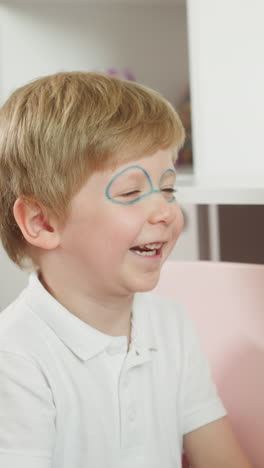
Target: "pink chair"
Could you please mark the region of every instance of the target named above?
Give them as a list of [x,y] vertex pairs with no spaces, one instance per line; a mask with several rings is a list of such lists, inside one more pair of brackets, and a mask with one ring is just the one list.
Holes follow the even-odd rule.
[[167,261],[163,267],[159,283],[154,292],[174,298],[178,302],[186,306],[186,310],[192,317],[196,325],[202,344],[210,362],[214,379],[218,387],[219,393],[228,411],[231,423],[239,441],[255,468],[264,468],[264,265],[239,264],[219,262],[181,262]]

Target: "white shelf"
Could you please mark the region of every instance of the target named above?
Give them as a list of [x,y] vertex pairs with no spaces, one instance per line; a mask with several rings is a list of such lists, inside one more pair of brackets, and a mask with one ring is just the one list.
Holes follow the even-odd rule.
[[214,178],[198,180],[190,170],[186,171],[178,170],[177,187],[177,198],[180,203],[193,204],[197,205],[204,204],[208,205],[213,204],[258,205],[264,205],[264,182],[257,178],[239,179]]
[[178,5],[186,5],[186,0],[1,0],[0,3],[3,4],[8,4],[8,6],[17,5],[37,5],[44,4],[42,5],[55,4],[70,4],[78,6],[78,4],[86,5],[91,4],[102,5],[106,6],[115,5],[140,5],[144,6],[151,5],[149,6],[158,5],[162,5],[160,6],[169,5],[173,6]]

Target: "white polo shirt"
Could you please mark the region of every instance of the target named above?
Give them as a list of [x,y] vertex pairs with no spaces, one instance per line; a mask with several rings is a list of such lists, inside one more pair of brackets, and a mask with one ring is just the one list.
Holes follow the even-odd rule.
[[172,300],[141,292],[134,297],[132,343],[127,353],[127,337],[112,337],[97,331],[74,316],[61,305],[45,290],[35,274],[32,274],[28,286],[16,301],[0,314],[0,467],[8,468],[180,468],[183,435],[226,414],[212,383],[207,365],[198,343],[190,320]]

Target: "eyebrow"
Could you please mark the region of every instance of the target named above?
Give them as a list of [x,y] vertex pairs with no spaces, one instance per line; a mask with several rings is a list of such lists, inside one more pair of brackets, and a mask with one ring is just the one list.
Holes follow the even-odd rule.
[[173,178],[174,181],[176,181],[176,178],[177,174],[175,170],[170,168],[171,169],[167,169],[161,176],[160,179],[160,183],[169,178]]
[[132,169],[130,169],[125,172],[121,174],[118,174],[117,177],[118,179],[118,176],[123,179],[128,180],[132,180],[137,179],[142,176],[145,177],[145,174],[141,171],[136,168]]
[[[109,183],[107,188],[109,188],[117,179],[121,178],[121,179],[129,182],[131,179],[138,180],[139,177],[142,181],[143,179],[143,175],[146,177],[152,187],[152,184],[150,176],[146,170],[140,166],[136,165],[132,165],[134,166],[129,166],[114,175]],[[137,171],[137,172],[134,171],[138,170]]]

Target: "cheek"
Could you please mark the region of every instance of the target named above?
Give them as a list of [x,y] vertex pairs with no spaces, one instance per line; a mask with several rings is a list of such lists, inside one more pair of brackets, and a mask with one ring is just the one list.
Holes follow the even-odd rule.
[[139,216],[132,210],[121,210],[118,215],[115,212],[115,216],[109,218],[107,223],[109,227],[108,231],[114,243],[117,244],[117,243],[127,249],[127,245],[133,243],[135,239],[138,235],[142,228],[142,224]]
[[113,205],[109,207],[103,214],[104,215],[96,216],[93,220],[92,229],[89,228],[88,237],[93,239],[93,244],[102,244],[104,247],[104,251],[108,256],[117,255],[121,255],[128,250],[129,247],[134,244],[135,239],[142,228],[141,219],[142,219],[136,211],[127,207],[121,207]]

